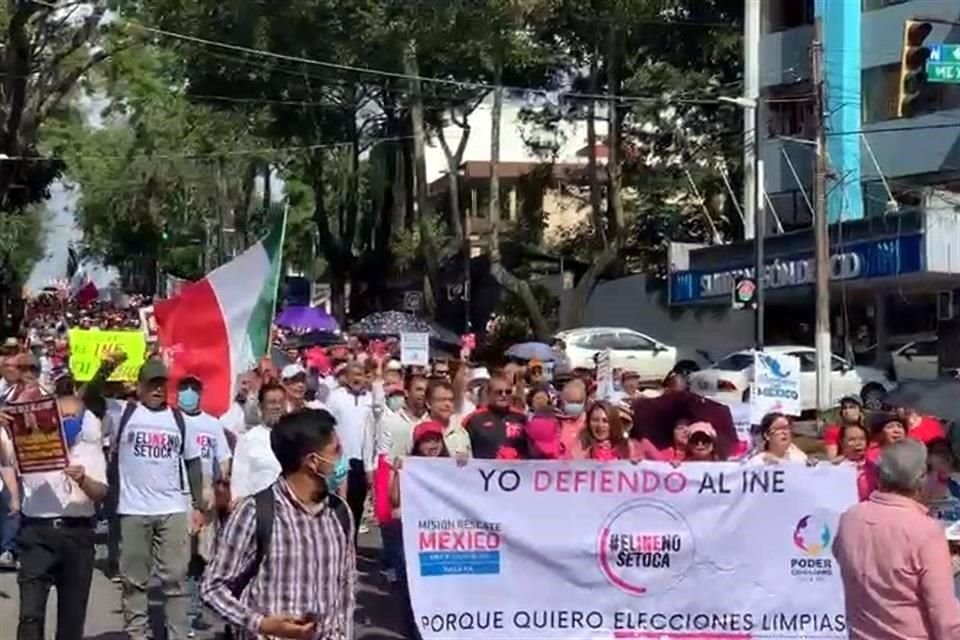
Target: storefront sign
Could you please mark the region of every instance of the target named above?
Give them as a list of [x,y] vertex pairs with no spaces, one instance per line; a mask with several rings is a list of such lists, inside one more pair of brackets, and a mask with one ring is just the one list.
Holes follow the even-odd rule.
[[857,502],[854,468],[834,465],[747,467],[739,463],[685,463],[678,468],[665,463],[539,462],[512,463],[476,460],[459,467],[451,459],[406,458],[401,475],[403,541],[410,594],[415,621],[424,640],[581,640],[585,638],[756,638],[837,640],[848,637],[839,569],[830,549],[841,513]]
[[[922,271],[922,236],[918,234],[897,238],[857,243],[844,247],[843,251],[834,253],[830,260],[830,278],[835,281],[845,281],[880,277]],[[693,270],[671,273],[670,303],[676,304],[730,295],[738,278],[753,278],[755,269],[751,264],[732,268],[710,271]],[[779,257],[766,262],[763,275],[765,288],[775,289],[814,284],[815,278],[815,262],[811,254],[794,257]]]

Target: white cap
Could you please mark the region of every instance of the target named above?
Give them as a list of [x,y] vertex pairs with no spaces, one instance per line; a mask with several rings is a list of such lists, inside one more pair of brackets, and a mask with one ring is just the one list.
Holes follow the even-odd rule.
[[490,376],[489,372],[486,367],[478,367],[471,370],[470,373],[469,382],[475,382],[482,381],[484,382],[490,380]]
[[281,372],[281,379],[286,380],[294,378],[300,375],[306,375],[306,371],[303,366],[297,363],[285,365]]
[[401,362],[395,359],[391,359],[386,365],[385,369],[388,371],[403,371],[403,366]]

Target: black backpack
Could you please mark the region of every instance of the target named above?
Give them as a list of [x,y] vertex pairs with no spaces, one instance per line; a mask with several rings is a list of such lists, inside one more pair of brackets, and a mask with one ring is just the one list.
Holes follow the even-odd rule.
[[[239,598],[243,591],[257,575],[264,559],[270,552],[274,521],[275,501],[273,486],[272,485],[254,494],[255,506],[255,542],[256,546],[255,559],[251,566],[238,577],[232,586],[231,592]],[[329,493],[328,498],[345,536],[346,544],[353,544],[353,538],[351,530],[351,513],[345,501],[338,496]]]

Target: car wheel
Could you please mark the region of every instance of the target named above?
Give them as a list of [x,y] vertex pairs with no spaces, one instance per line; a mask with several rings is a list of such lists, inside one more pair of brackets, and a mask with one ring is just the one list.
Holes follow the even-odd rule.
[[700,367],[695,362],[689,361],[681,361],[674,366],[672,372],[681,376],[689,382],[689,378],[692,373],[700,370]]
[[881,385],[874,383],[865,386],[861,392],[861,397],[865,408],[872,410],[878,410],[882,409],[887,393],[886,389]]

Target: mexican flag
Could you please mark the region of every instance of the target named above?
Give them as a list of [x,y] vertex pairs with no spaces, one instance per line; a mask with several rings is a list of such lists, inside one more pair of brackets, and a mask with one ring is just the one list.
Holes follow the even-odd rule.
[[229,262],[216,269],[197,282],[185,284],[176,296],[156,303],[154,307],[160,346],[170,369],[171,394],[177,381],[187,374],[195,375],[203,382],[202,409],[216,417],[226,412],[235,393],[235,386],[238,375],[251,369],[267,352],[282,267],[282,251],[286,219],[286,214],[276,219],[266,237]]

